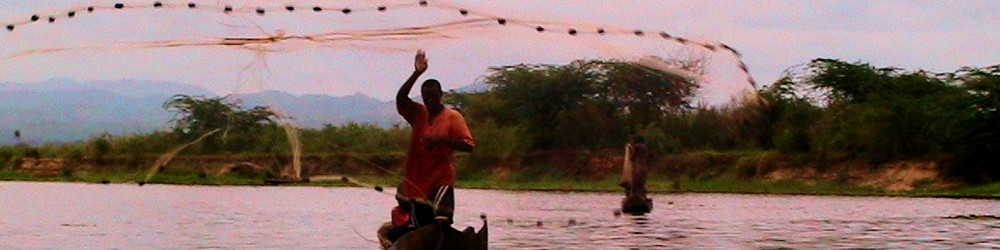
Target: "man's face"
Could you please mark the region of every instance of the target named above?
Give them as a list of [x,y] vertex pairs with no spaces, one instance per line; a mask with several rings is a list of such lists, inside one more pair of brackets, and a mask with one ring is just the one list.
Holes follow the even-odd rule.
[[421,95],[424,101],[424,104],[439,104],[442,98],[442,94],[441,90],[434,85],[430,84],[426,84],[421,86]]

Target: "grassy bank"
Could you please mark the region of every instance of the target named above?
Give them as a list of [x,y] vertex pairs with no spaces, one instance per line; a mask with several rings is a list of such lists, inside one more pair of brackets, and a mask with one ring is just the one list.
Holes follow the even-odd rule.
[[[1000,182],[972,185],[949,180],[938,173],[940,167],[935,160],[892,161],[881,163],[859,161],[851,157],[821,156],[806,154],[786,154],[773,151],[736,151],[726,152],[701,151],[681,154],[659,155],[650,168],[649,192],[658,193],[704,192],[719,193],[833,195],[918,196],[1000,198]],[[19,158],[0,165],[0,181],[30,181],[108,183],[146,183],[188,185],[268,185],[267,180],[287,173],[290,156],[254,154],[236,155],[190,155],[177,157],[148,181],[145,176],[158,157],[154,155],[140,157],[108,156],[99,160],[84,158]],[[599,150],[595,151],[563,151],[534,153],[507,159],[480,153],[476,155],[460,154],[457,164],[458,186],[464,188],[513,190],[559,191],[620,192],[618,185],[622,159],[620,150]],[[313,177],[313,181],[284,185],[337,187],[346,186],[393,187],[400,183],[404,156],[401,152],[360,154],[345,153],[329,154],[307,154],[302,156],[302,170],[306,178]],[[349,176],[354,183],[340,181],[339,175]],[[257,168],[238,168],[242,164],[251,164]]]
[[[992,198],[1000,198],[1000,182],[980,185],[973,185],[942,189],[933,189],[927,188],[908,191],[888,191],[877,187],[849,185],[830,182],[800,181],[785,180],[777,181],[757,179],[750,180],[737,178],[733,175],[728,175],[702,179],[683,178],[676,180],[657,178],[649,180],[648,185],[649,192],[662,194],[677,193],[716,193],[824,195],[867,196],[939,197]],[[557,179],[511,182],[493,179],[468,179],[459,181],[458,186],[466,188],[485,189],[548,191],[620,192],[623,190],[617,185],[619,180],[612,178],[606,178],[597,180],[573,180]]]
[[[888,191],[881,188],[820,181],[811,181],[747,179],[737,177],[735,173],[725,173],[719,176],[703,178],[674,178],[654,177],[648,181],[649,192],[662,194],[679,193],[725,193],[758,194],[831,195],[866,196],[941,197],[972,198],[1000,198],[1000,182],[977,185],[967,185],[949,188],[919,188],[908,191]],[[461,188],[534,191],[620,192],[617,179],[612,177],[593,179],[555,178],[541,175],[537,178],[531,179],[521,176],[515,180],[483,174],[474,174],[461,177],[457,185]],[[1,170],[0,181],[80,182],[89,183],[125,183],[136,184],[144,180],[146,171],[79,171],[63,176],[36,176],[15,170]],[[184,171],[165,171],[155,175],[147,183],[154,184],[193,185],[251,185],[256,186],[267,185],[265,177],[251,178],[230,174],[215,176],[206,176]],[[397,175],[373,175],[367,174],[350,176],[354,181],[363,183],[368,186],[395,187],[402,179]],[[281,184],[285,186],[304,186],[345,187],[358,185],[338,180],[320,180],[291,184]]]
[[51,182],[73,182],[96,183],[137,183],[144,182],[152,184],[199,185],[259,185],[264,184],[264,178],[248,178],[234,175],[204,176],[190,172],[169,172],[159,173],[153,176],[149,181],[145,181],[146,172],[132,171],[77,171],[69,175],[49,176],[37,176],[19,171],[8,170],[0,171],[0,181],[28,181]]

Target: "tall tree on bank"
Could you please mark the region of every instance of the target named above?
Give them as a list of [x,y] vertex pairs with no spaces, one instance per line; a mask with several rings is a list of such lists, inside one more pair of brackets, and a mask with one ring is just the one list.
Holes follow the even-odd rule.
[[269,108],[264,106],[257,106],[247,109],[240,106],[238,102],[226,102],[226,97],[211,98],[202,96],[176,95],[169,99],[163,104],[163,108],[174,113],[173,122],[173,134],[183,141],[191,141],[209,132],[217,129],[221,131],[205,139],[202,148],[205,153],[216,153],[223,151],[232,153],[256,151],[260,147],[269,148],[273,146],[270,141],[264,141],[260,138],[266,138],[265,134],[274,134],[278,128],[276,121],[278,115]]
[[[693,80],[631,63],[614,61],[576,61],[566,65],[517,65],[492,68],[484,82],[492,87],[486,93],[453,95],[448,99],[451,104],[461,107],[473,123],[481,122],[504,128],[531,128],[518,130],[531,140],[531,150],[587,149],[616,146],[625,138],[646,125],[670,114],[690,109],[691,97],[699,85]],[[686,63],[691,68],[698,63]]]
[[972,98],[967,99],[967,107],[972,111],[970,115],[961,120],[961,126],[956,134],[959,142],[955,148],[959,159],[952,169],[953,174],[963,176],[972,181],[981,182],[1000,179],[1000,64],[983,68],[965,68],[949,76],[962,85]]
[[[896,68],[880,68],[864,63],[850,63],[832,59],[816,59],[809,63],[802,72],[784,77],[774,85],[786,90],[773,97],[786,102],[804,100],[819,111],[819,115],[787,125],[792,129],[806,129],[807,144],[822,152],[844,153],[877,162],[898,159],[938,157],[956,159],[944,169],[950,174],[973,181],[1000,178],[1000,114],[1000,65],[981,68],[964,68],[952,73],[934,73],[923,71],[906,71]],[[787,114],[782,114],[780,120],[792,120]],[[795,150],[808,153],[814,150]],[[776,142],[781,132],[776,132]]]

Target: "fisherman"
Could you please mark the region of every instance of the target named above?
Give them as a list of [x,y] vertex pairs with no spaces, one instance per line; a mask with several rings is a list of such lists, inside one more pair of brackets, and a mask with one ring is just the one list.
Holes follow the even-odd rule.
[[[415,102],[407,96],[419,77],[428,67],[428,61],[424,52],[420,49],[415,56],[415,71],[400,88],[396,96],[396,105],[398,113],[405,119],[412,129],[409,148],[407,154],[404,179],[397,197],[400,205],[392,210],[393,226],[387,236],[390,241],[394,241],[403,235],[420,227],[432,224],[437,219],[446,219],[450,225],[454,212],[454,185],[456,178],[454,163],[454,150],[469,152],[474,149],[474,140],[462,114],[455,110],[444,106],[442,102],[443,93],[440,82],[434,79],[425,80],[420,87],[423,104]],[[427,207],[433,208],[432,212],[419,211]],[[419,206],[414,205],[415,201],[424,204]]]
[[646,145],[644,137],[637,135],[633,137],[631,144],[626,144],[625,161],[623,165],[623,173],[622,180],[620,184],[625,190],[626,196],[631,196],[646,197],[646,185],[651,157],[649,150]]

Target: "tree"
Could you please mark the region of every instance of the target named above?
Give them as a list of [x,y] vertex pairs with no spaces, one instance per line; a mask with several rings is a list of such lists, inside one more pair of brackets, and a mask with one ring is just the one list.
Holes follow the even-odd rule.
[[457,97],[451,99],[457,101],[468,101],[468,103],[455,103],[464,108],[471,126],[475,126],[476,121],[495,122],[498,127],[529,127],[524,136],[535,138],[532,148],[550,149],[555,148],[556,138],[561,136],[553,133],[556,127],[561,127],[558,117],[561,111],[574,109],[585,101],[584,96],[595,92],[596,85],[593,75],[585,71],[579,61],[566,66],[538,65],[517,65],[491,68],[492,73],[485,78],[485,83],[492,85],[490,91],[465,98]]
[[970,114],[959,122],[959,131],[954,149],[958,157],[957,164],[948,170],[953,174],[974,181],[986,181],[1000,178],[1000,64],[983,68],[967,68],[959,70],[955,75],[948,75],[961,85],[971,97],[966,99]]
[[529,128],[523,131],[533,144],[532,149],[546,150],[561,149],[596,148],[617,145],[628,135],[668,114],[690,108],[689,100],[699,85],[694,81],[675,75],[632,63],[614,61],[585,61],[581,60],[565,65],[517,65],[492,68],[484,82],[492,86],[488,92],[473,94],[454,94],[446,100],[452,104],[463,108],[472,125],[477,121],[489,122],[491,126]]
[[264,106],[256,106],[246,110],[237,103],[225,102],[226,97],[209,98],[202,96],[176,95],[165,101],[163,108],[176,114],[172,120],[174,124],[173,133],[183,140],[190,141],[217,129],[222,131],[204,140],[204,147],[207,152],[216,152],[223,150],[230,152],[245,152],[253,150],[255,146],[262,147],[271,147],[263,144],[272,142],[264,141],[260,135],[278,128],[275,120],[280,117],[269,108]]
[[843,102],[855,104],[864,102],[874,95],[879,95],[889,91],[890,81],[893,75],[898,73],[899,69],[893,68],[876,68],[866,63],[850,63],[832,59],[818,58],[808,63],[808,71],[804,81],[812,88],[816,90],[824,90],[828,91],[827,101],[834,102]]
[[[691,98],[700,85],[696,80],[672,74],[637,64],[622,62],[608,62],[592,61],[601,76],[599,91],[606,94],[621,113],[627,116],[635,123],[644,124],[654,122],[668,115],[691,109]],[[668,61],[656,58],[650,58],[690,71],[701,72],[700,61]]]
[[[777,83],[775,89],[779,91],[777,97],[787,103],[812,98],[804,103],[817,104],[821,111],[815,122],[801,123],[786,123],[790,129],[809,129],[808,134],[797,133],[811,137],[811,145],[825,151],[843,152],[860,155],[876,162],[899,158],[923,157],[956,153],[954,145],[969,142],[971,137],[963,139],[962,133],[981,124],[988,124],[988,119],[967,119],[978,113],[971,110],[969,100],[977,100],[969,95],[978,91],[969,88],[979,80],[962,83],[953,78],[954,74],[935,74],[923,71],[909,72],[894,68],[879,68],[863,63],[850,63],[832,59],[817,59],[810,62],[803,73],[786,77]],[[799,120],[810,120],[811,115],[788,119],[793,113],[784,112],[781,119],[790,121]],[[979,72],[964,74],[970,77],[983,74]],[[810,96],[801,90],[815,91]],[[961,123],[972,120],[977,122]],[[976,135],[989,133],[985,131]]]

